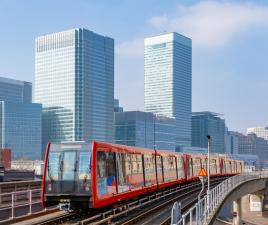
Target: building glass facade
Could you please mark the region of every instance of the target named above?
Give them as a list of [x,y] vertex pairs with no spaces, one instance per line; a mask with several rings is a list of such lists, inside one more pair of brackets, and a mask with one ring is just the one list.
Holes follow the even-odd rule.
[[43,104],[43,146],[50,140],[54,142],[71,141],[90,141],[94,139],[109,142],[113,142],[114,135],[113,130],[114,119],[113,115],[114,107],[114,40],[108,37],[102,36],[85,29],[78,28],[61,32],[38,37],[36,40],[35,61],[35,101]]
[[145,111],[163,115],[169,117],[174,117],[176,120],[176,146],[191,146],[191,121],[192,99],[192,43],[190,39],[177,33],[169,33],[162,35],[146,38],[144,42],[145,48]]
[[260,164],[262,168],[268,168],[268,140],[265,139],[257,136],[257,135],[253,133],[250,133],[246,135],[241,135],[239,138],[239,154],[254,154],[258,156],[260,160]]
[[264,138],[266,140],[268,140],[268,127],[253,127],[251,128],[247,128],[247,134],[256,134],[257,137]]
[[243,137],[243,134],[237,132],[231,131],[230,131],[226,129],[225,138],[225,145],[226,153],[230,155],[237,154],[239,153],[239,140],[242,135]]
[[124,111],[123,107],[121,107],[119,103],[119,99],[114,99],[114,112],[123,112]]
[[25,158],[36,160],[41,160],[41,137],[42,121],[41,116],[42,106],[41,104],[27,103],[17,103],[5,101],[0,101],[0,144],[2,148],[10,148],[12,151],[12,159]]
[[176,128],[175,123],[175,119],[167,117],[154,115],[153,113],[136,111],[132,111],[128,112],[123,112],[115,113],[115,143],[120,144],[131,146],[142,147],[153,149],[168,150],[175,151],[175,134]]
[[32,84],[29,82],[22,81],[6,78],[0,77],[0,101],[6,101],[24,103],[31,103],[32,101]]
[[221,118],[220,119],[220,114],[209,112],[195,112],[192,116],[192,146],[195,147],[201,147],[206,148],[208,147],[208,143],[207,136],[210,135],[211,137],[211,152],[214,153],[220,153],[224,154],[225,152],[225,120]]

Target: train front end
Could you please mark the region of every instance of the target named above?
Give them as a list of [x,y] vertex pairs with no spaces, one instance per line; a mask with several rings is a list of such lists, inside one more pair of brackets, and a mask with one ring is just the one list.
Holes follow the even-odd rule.
[[87,143],[79,143],[75,142],[73,143],[63,143],[57,144],[49,143],[47,146],[45,159],[44,172],[42,186],[42,199],[43,207],[48,207],[54,205],[58,205],[60,209],[65,210],[75,209],[73,210],[91,208],[91,204],[90,199],[92,194],[91,183],[91,144]]

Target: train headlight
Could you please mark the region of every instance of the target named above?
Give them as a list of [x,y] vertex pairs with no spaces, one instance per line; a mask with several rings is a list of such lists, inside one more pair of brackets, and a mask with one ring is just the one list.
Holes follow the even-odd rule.
[[52,191],[52,184],[50,183],[48,183],[48,191]]
[[90,190],[90,186],[88,182],[86,185],[86,189],[85,187],[86,191],[88,191]]

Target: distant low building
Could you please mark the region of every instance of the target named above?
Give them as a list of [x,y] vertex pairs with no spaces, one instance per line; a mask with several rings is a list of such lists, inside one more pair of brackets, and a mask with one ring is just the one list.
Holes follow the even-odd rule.
[[250,127],[252,128],[247,128],[247,134],[256,134],[257,137],[264,138],[266,140],[268,140],[268,127]]
[[239,154],[251,154],[259,156],[261,167],[266,167],[264,166],[268,165],[268,140],[266,140],[263,138],[257,137],[256,134],[250,133],[250,134],[242,136],[239,139]]
[[195,147],[207,148],[208,146],[208,142],[207,135],[211,136],[211,152],[214,153],[219,153],[224,154],[225,152],[225,120],[221,118],[221,114],[205,111],[203,112],[193,112],[192,115],[192,146]]
[[180,150],[180,152],[186,153],[201,154],[207,154],[208,149],[207,148],[195,147],[182,147]]
[[238,132],[232,131],[228,131],[226,128],[225,139],[225,150],[226,154],[230,155],[231,154],[239,154],[239,138],[243,136],[244,135]]
[[260,160],[258,156],[254,154],[230,154],[232,155],[228,155],[233,159],[237,160],[241,160],[245,162],[245,166],[248,168],[259,168],[260,166]]
[[121,107],[119,103],[119,99],[114,99],[114,112],[123,112],[123,110],[124,112],[123,107]]
[[148,112],[134,111],[129,111],[127,112],[121,112],[115,113],[115,143],[120,144],[131,146],[141,147],[153,149],[156,148],[156,149],[167,150],[175,151],[176,135],[175,137],[176,132],[175,119],[168,117],[156,115],[152,113]]

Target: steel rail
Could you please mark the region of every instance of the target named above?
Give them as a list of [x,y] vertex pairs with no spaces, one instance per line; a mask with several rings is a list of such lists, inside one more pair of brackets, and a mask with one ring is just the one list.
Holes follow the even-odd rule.
[[[143,219],[149,216],[152,217],[152,216],[155,212],[155,215],[158,211],[163,210],[166,208],[168,208],[172,207],[172,204],[177,201],[184,201],[188,199],[190,199],[187,204],[182,210],[186,210],[186,207],[190,206],[198,200],[192,198],[196,198],[201,188],[202,187],[198,186],[190,191],[177,196],[170,199],[150,209],[145,211],[131,219],[128,220],[123,223],[119,222],[114,224],[127,225],[134,224]],[[212,181],[212,184],[215,185],[218,183],[219,183],[223,180],[222,179],[219,179]],[[169,218],[164,221],[168,220],[170,225],[170,216]],[[170,215],[170,210],[168,210],[168,215]],[[162,224],[166,224],[165,222]]]
[[[185,190],[192,189],[192,190],[179,196],[176,197],[179,198],[188,195],[191,193],[195,192],[200,189],[200,182],[196,182],[189,185],[185,185],[178,187],[169,189],[162,192],[153,194],[148,197],[140,199],[140,200],[132,202],[128,204],[106,212],[102,214],[96,215],[93,219],[93,217],[80,221],[78,224],[82,225],[93,224],[91,225],[110,224],[125,224],[121,222],[123,221],[114,222],[112,221],[124,216],[129,215],[129,213],[133,213],[137,210],[146,208],[150,207],[153,203],[159,203],[159,201],[163,200],[168,201],[167,198],[170,197],[174,196],[174,194],[179,194],[180,192],[184,192]],[[220,180],[219,182],[224,179],[224,178],[221,177],[216,180]]]

